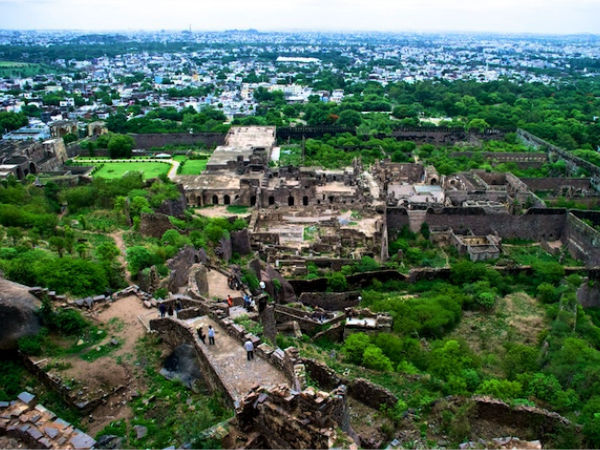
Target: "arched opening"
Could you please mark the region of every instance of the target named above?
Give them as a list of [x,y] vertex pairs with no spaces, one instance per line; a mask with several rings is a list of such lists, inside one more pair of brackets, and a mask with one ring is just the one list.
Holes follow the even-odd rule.
[[212,198],[212,203],[213,205],[217,205],[219,204],[219,200],[217,195],[213,195]]
[[436,178],[432,178],[430,184],[433,185],[437,185],[437,180]]
[[274,205],[275,201],[275,200],[274,196],[269,196],[268,200],[268,204],[270,205]]
[[334,197],[332,196],[330,196],[328,197],[329,203],[333,203],[334,201]]
[[20,180],[23,179],[23,172],[21,168],[22,167],[17,167],[16,172],[16,178]]
[[37,170],[35,165],[32,161],[29,165],[29,170],[31,174],[36,174],[37,172]]
[[230,197],[229,195],[225,195],[224,198],[224,203],[225,205],[229,205],[230,203]]
[[250,206],[255,206],[256,204],[256,196],[251,196],[250,201]]
[[308,196],[303,196],[302,202],[304,206],[307,206],[309,201]]
[[288,199],[288,206],[294,206],[294,198],[293,196],[289,196]]
[[29,170],[28,169],[24,169],[24,174],[25,178],[29,173]]

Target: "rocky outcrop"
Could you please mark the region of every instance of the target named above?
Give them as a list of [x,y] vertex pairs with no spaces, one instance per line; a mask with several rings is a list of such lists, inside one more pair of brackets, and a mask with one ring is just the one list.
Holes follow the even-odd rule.
[[[289,282],[274,268],[270,265],[266,265],[265,269],[261,271],[260,279],[265,283],[265,290],[276,302],[284,304],[294,302],[298,299],[297,298],[293,288]],[[277,279],[277,283],[273,281]]]
[[202,250],[197,250],[190,246],[185,246],[172,258],[168,260],[166,264],[170,271],[168,285],[169,291],[174,293],[178,292],[180,288],[186,286],[188,282],[190,269],[194,264],[201,263],[205,264],[207,261],[206,253]]
[[189,270],[188,281],[187,285],[188,287],[188,294],[193,298],[201,298],[207,296],[209,291],[208,280],[207,274],[208,270],[204,264],[199,263],[191,266]]
[[[187,206],[187,202],[184,194],[181,192],[178,198],[174,199],[165,200],[156,210],[157,213],[165,214],[165,215],[178,217],[183,219],[185,210]],[[181,185],[179,190],[182,191]]]
[[231,232],[231,238],[232,252],[237,253],[241,256],[243,256],[251,253],[250,241],[247,227],[239,231],[235,231]]
[[140,225],[139,230],[142,235],[150,237],[161,238],[165,231],[174,228],[167,215],[159,213],[142,213],[140,217]]
[[600,307],[600,280],[593,280],[585,279],[581,286],[578,289],[576,294],[578,302],[585,308],[594,307]]
[[29,288],[25,286],[0,278],[0,350],[16,349],[18,338],[25,336],[37,334],[40,328],[40,321],[35,312],[41,303],[36,297],[29,293]]
[[232,254],[232,244],[231,239],[227,237],[222,237],[218,245],[215,249],[215,254],[220,257],[223,261],[227,262],[231,260]]

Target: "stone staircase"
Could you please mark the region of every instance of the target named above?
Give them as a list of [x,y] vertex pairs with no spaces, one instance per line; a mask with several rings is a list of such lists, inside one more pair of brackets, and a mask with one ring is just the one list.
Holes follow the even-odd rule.
[[408,209],[409,227],[412,232],[417,233],[420,231],[422,225],[425,221],[427,210],[417,209],[409,210]]

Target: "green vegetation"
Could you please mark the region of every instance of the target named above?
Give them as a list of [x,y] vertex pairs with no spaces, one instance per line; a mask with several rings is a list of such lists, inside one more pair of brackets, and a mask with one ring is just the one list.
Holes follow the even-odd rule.
[[170,168],[170,164],[161,162],[133,162],[110,162],[104,163],[94,172],[94,176],[109,179],[120,178],[126,174],[137,172],[141,173],[144,179],[158,178],[167,174]]

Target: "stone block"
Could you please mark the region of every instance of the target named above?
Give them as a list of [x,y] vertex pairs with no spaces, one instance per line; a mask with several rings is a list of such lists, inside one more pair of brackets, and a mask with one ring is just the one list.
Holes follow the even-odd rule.
[[76,449],[89,449],[95,445],[96,441],[88,435],[80,431],[79,431],[70,439],[69,443]]
[[36,402],[36,396],[28,392],[24,391],[24,392],[20,393],[17,398],[25,404],[29,406],[34,406]]

